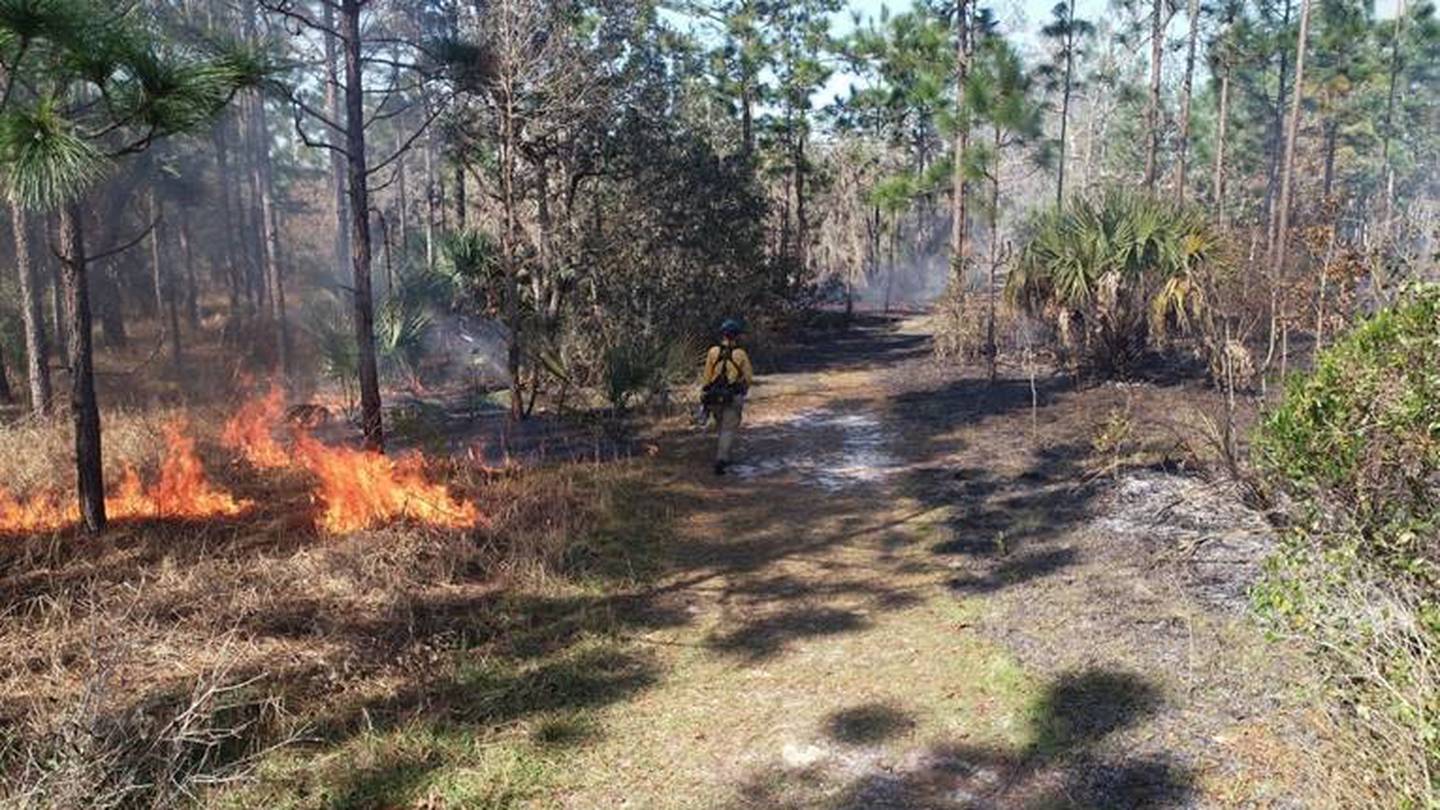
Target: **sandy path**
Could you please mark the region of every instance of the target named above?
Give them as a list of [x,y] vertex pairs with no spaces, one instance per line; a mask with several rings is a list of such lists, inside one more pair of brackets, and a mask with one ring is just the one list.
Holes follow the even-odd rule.
[[710,443],[693,436],[667,439],[656,463],[663,490],[685,503],[673,549],[677,573],[646,594],[648,608],[677,618],[625,636],[660,672],[653,686],[607,709],[600,739],[573,754],[566,787],[540,804],[570,807],[937,808],[1323,806],[1306,782],[1318,755],[1294,687],[1282,677],[1286,659],[1238,613],[1199,603],[1136,539],[1105,529],[1106,485],[1079,485],[1092,394],[1043,387],[1032,396],[1028,380],[999,385],[935,376],[925,336],[915,325],[875,325],[816,343],[761,381],[747,416],[744,455],[733,476],[715,480],[704,465]]

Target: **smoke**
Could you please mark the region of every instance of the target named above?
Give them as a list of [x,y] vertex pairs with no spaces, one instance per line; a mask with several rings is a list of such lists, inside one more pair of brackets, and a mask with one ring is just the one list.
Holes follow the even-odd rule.
[[900,229],[892,242],[890,233],[882,235],[879,241],[879,254],[870,271],[855,283],[853,292],[855,307],[873,310],[897,309],[902,310],[926,308],[943,294],[951,278],[948,215],[940,212],[923,212],[918,210],[900,221]]
[[474,385],[493,388],[508,387],[511,382],[507,362],[510,338],[509,330],[501,323],[493,319],[471,316],[447,314],[431,314],[431,327],[425,337],[424,362],[427,377],[452,381],[464,381]]

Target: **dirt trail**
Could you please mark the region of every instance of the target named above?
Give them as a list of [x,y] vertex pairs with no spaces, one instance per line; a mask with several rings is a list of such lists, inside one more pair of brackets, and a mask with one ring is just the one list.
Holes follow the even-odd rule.
[[742,460],[731,477],[715,480],[704,463],[711,443],[693,435],[661,441],[661,489],[676,501],[675,573],[647,593],[647,611],[664,617],[626,635],[626,644],[645,654],[654,682],[606,710],[602,736],[573,753],[564,788],[543,802],[567,807],[756,808],[1306,807],[1323,805],[1311,783],[1318,751],[1282,649],[1265,642],[1240,612],[1204,602],[1143,530],[1127,531],[1106,515],[1118,486],[1093,480],[1082,467],[1096,423],[1123,393],[1116,389],[1074,390],[1055,382],[1003,381],[996,386],[936,369],[921,325],[878,322],[818,341],[767,369],[748,410]]

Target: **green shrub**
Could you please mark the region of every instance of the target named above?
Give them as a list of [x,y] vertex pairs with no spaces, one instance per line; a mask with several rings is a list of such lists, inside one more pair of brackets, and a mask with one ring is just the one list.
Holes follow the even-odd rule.
[[1356,764],[1341,805],[1440,809],[1440,492],[1440,285],[1415,288],[1400,304],[1367,320],[1318,357],[1313,371],[1290,379],[1284,401],[1262,419],[1252,452],[1272,491],[1289,497],[1296,522],[1255,596],[1261,609],[1283,630],[1310,640],[1329,684],[1341,741]]
[[675,387],[698,378],[702,352],[697,342],[691,339],[665,341],[653,338],[637,338],[611,347],[604,355],[604,380],[606,397],[615,410],[625,410],[636,396],[648,402],[657,397],[666,398]]
[[1276,485],[1298,500],[1312,522],[1326,521],[1333,536],[1355,536],[1364,543],[1361,553],[1395,574],[1432,587],[1440,583],[1440,545],[1435,541],[1440,524],[1440,284],[1417,288],[1402,304],[1375,315],[1317,358],[1314,372],[1290,379],[1283,404],[1266,417],[1256,441],[1257,460]]

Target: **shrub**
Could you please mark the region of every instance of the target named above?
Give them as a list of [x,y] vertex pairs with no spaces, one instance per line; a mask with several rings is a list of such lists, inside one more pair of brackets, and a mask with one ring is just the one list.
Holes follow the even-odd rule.
[[1024,243],[1007,283],[1007,297],[1031,313],[1046,319],[1057,329],[1067,347],[1102,375],[1124,375],[1148,347],[1151,335],[1176,326],[1186,328],[1204,309],[1201,279],[1227,264],[1220,248],[1220,240],[1201,213],[1146,195],[1116,190],[1094,198],[1078,198],[1063,209],[1048,208],[1034,215],[1026,226]]
[[700,359],[704,354],[697,342],[691,339],[665,341],[653,338],[637,338],[611,347],[605,354],[605,394],[612,407],[618,411],[626,409],[633,398],[640,397],[647,402],[659,397],[667,400],[672,389],[690,380],[698,379]]
[[1260,605],[1279,625],[1311,641],[1332,687],[1333,707],[1358,762],[1344,805],[1440,808],[1440,621],[1440,350],[1440,284],[1414,289],[1398,305],[1367,320],[1318,357],[1313,372],[1290,379],[1284,401],[1263,419],[1252,451],[1274,494],[1289,496],[1297,521],[1257,595]]
[[1402,305],[1380,312],[1318,357],[1314,372],[1291,379],[1282,405],[1267,416],[1256,444],[1259,462],[1279,487],[1302,502],[1314,520],[1330,523],[1328,534],[1355,537],[1363,543],[1362,554],[1394,574],[1432,587],[1440,583],[1440,547],[1435,542],[1440,524],[1440,284],[1417,288]]

